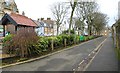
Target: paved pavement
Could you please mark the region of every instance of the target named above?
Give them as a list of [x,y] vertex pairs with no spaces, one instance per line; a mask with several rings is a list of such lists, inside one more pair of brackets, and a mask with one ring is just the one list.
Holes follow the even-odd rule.
[[81,45],[75,47],[65,51],[61,52],[57,54],[55,54],[46,58],[42,59],[32,62],[23,64],[10,67],[8,67],[1,70],[6,71],[71,71],[75,68],[77,68],[79,63],[86,57],[87,57],[90,52],[92,52],[92,50],[93,50],[107,37],[102,37],[92,40],[91,41]]
[[115,53],[115,48],[114,50],[112,38],[109,37],[106,41],[103,46],[99,52],[93,60],[92,62],[86,70],[87,71],[118,71],[118,62],[117,57]]
[[0,43],[0,54],[2,54],[2,45]]
[[2,41],[1,41],[3,37],[0,37],[0,54],[2,54]]

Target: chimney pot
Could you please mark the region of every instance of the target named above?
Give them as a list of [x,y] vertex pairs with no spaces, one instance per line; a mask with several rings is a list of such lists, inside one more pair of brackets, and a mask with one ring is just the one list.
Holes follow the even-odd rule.
[[38,17],[37,21],[39,22],[40,20]]

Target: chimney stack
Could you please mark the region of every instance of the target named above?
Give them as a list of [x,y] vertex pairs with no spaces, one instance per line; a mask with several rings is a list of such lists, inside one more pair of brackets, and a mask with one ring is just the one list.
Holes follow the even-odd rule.
[[51,20],[51,18],[47,18],[47,20]]
[[41,18],[41,21],[45,19],[43,18]]
[[25,12],[23,10],[22,15],[25,16]]

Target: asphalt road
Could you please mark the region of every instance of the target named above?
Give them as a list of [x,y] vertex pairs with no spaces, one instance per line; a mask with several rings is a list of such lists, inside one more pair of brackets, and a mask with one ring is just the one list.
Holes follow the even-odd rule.
[[115,47],[114,49],[112,38],[109,37],[105,42],[105,43],[99,52],[93,60],[92,62],[86,70],[87,71],[118,71],[118,62],[117,57],[115,51]]
[[46,58],[42,59],[32,62],[23,64],[10,67],[8,67],[1,70],[6,71],[71,71],[75,68],[77,68],[79,63],[86,57],[87,57],[89,53],[99,45],[106,37],[102,37],[92,40],[91,41],[81,45],[75,47],[65,51],[55,54]]

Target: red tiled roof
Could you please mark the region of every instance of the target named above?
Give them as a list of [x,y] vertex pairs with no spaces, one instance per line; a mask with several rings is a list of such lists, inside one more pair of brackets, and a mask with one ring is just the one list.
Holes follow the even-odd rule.
[[31,26],[36,27],[38,25],[36,25],[34,21],[33,23],[33,20],[25,16],[19,14],[11,13],[10,15],[13,20],[18,24],[20,25]]

